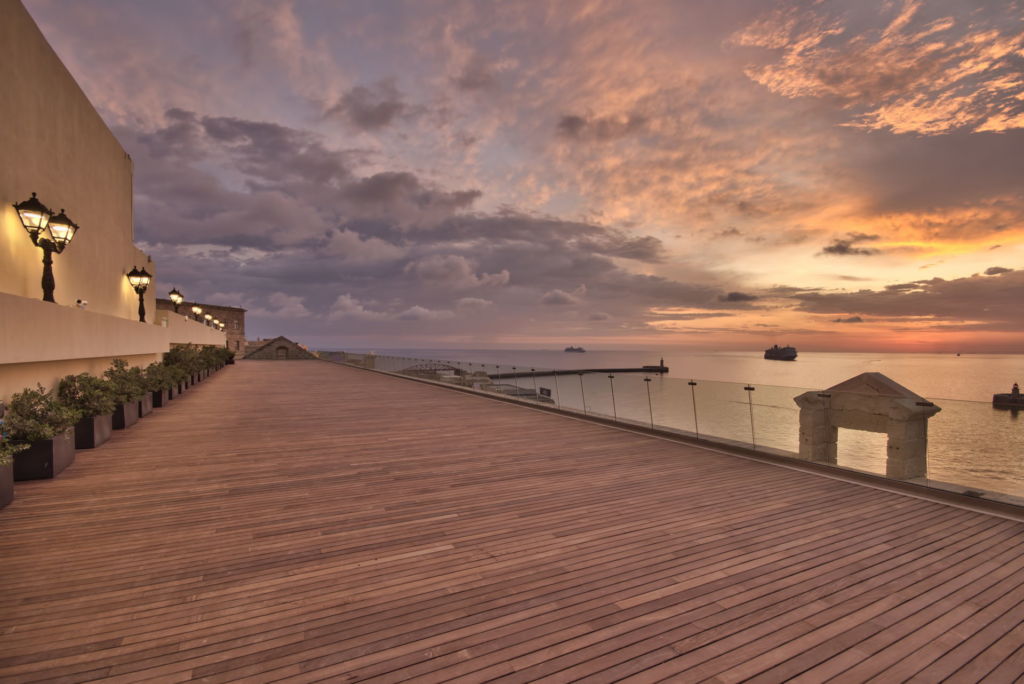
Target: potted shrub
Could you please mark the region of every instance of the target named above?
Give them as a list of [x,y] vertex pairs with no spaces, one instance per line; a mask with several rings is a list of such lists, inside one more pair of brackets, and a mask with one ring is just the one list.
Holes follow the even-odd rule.
[[25,450],[27,446],[10,441],[3,427],[4,404],[0,401],[0,509],[14,501],[13,455]]
[[153,363],[144,370],[144,382],[145,388],[149,394],[152,407],[164,407],[171,398],[171,389],[175,382],[168,368],[161,363]]
[[103,380],[87,373],[76,375],[68,375],[61,380],[57,389],[57,395],[62,404],[73,409],[81,416],[74,428],[76,449],[89,449],[97,447],[109,439],[112,428],[112,417],[115,407],[113,395],[109,384]]
[[198,350],[191,345],[178,345],[171,348],[164,356],[164,364],[173,369],[177,382],[177,388],[179,393],[183,392],[188,386],[191,375],[198,367]]
[[114,430],[125,429],[139,420],[139,408],[138,403],[145,391],[141,372],[137,369],[130,368],[124,359],[113,359],[111,366],[104,373],[110,386],[115,404],[112,422]]
[[74,461],[75,453],[73,427],[79,416],[74,410],[63,405],[52,392],[48,393],[41,385],[34,389],[27,389],[12,396],[5,418],[4,426],[11,442],[28,447],[14,455],[13,475],[15,481],[50,478],[54,477]]

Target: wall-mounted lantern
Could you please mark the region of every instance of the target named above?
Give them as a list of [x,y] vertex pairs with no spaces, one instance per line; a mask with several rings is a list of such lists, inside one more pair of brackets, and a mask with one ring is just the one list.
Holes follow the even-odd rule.
[[42,277],[43,301],[55,302],[53,295],[55,287],[55,281],[52,268],[52,255],[62,253],[77,232],[79,226],[69,219],[63,209],[56,215],[38,200],[34,191],[30,199],[13,205],[16,210],[23,225],[34,244],[43,250],[43,273]]
[[175,313],[178,313],[178,308],[180,304],[184,301],[183,295],[175,288],[168,293],[168,296],[172,303],[174,308]]
[[138,310],[140,322],[145,322],[145,313],[144,295],[152,279],[152,275],[147,272],[144,268],[140,270],[133,266],[133,269],[127,274],[127,278],[139,297],[139,308]]
[[196,305],[192,305],[191,309],[196,321],[200,321],[203,310],[200,306]]

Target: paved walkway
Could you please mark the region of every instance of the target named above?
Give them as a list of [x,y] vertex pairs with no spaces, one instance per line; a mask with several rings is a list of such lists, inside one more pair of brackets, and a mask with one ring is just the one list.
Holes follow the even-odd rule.
[[0,680],[220,681],[645,681],[867,681],[1013,681],[1024,669],[1024,524],[676,444],[409,381],[323,363],[248,361],[226,369],[99,449],[83,453],[57,481],[19,483],[16,502],[0,515]]

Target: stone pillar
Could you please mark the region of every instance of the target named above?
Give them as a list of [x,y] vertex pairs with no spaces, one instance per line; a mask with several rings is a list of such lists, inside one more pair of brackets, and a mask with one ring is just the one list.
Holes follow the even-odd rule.
[[888,439],[886,469],[886,477],[903,480],[927,477],[927,417],[902,421],[891,421],[887,429]]
[[799,450],[799,459],[830,464],[837,464],[838,428],[832,424],[828,398],[819,396],[814,392],[809,392],[794,399],[800,407]]

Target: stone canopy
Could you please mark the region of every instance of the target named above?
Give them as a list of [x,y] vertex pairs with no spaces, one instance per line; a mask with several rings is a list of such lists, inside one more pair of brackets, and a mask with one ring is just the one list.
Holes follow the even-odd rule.
[[835,464],[837,456],[838,428],[886,433],[888,437],[886,474],[889,478],[906,479],[925,477],[927,473],[927,420],[941,409],[902,385],[877,372],[868,372],[856,376],[824,390],[807,392],[794,398],[800,409],[800,459]]
[[278,336],[264,343],[247,353],[244,358],[256,360],[316,360],[316,356],[296,343],[282,336]]

